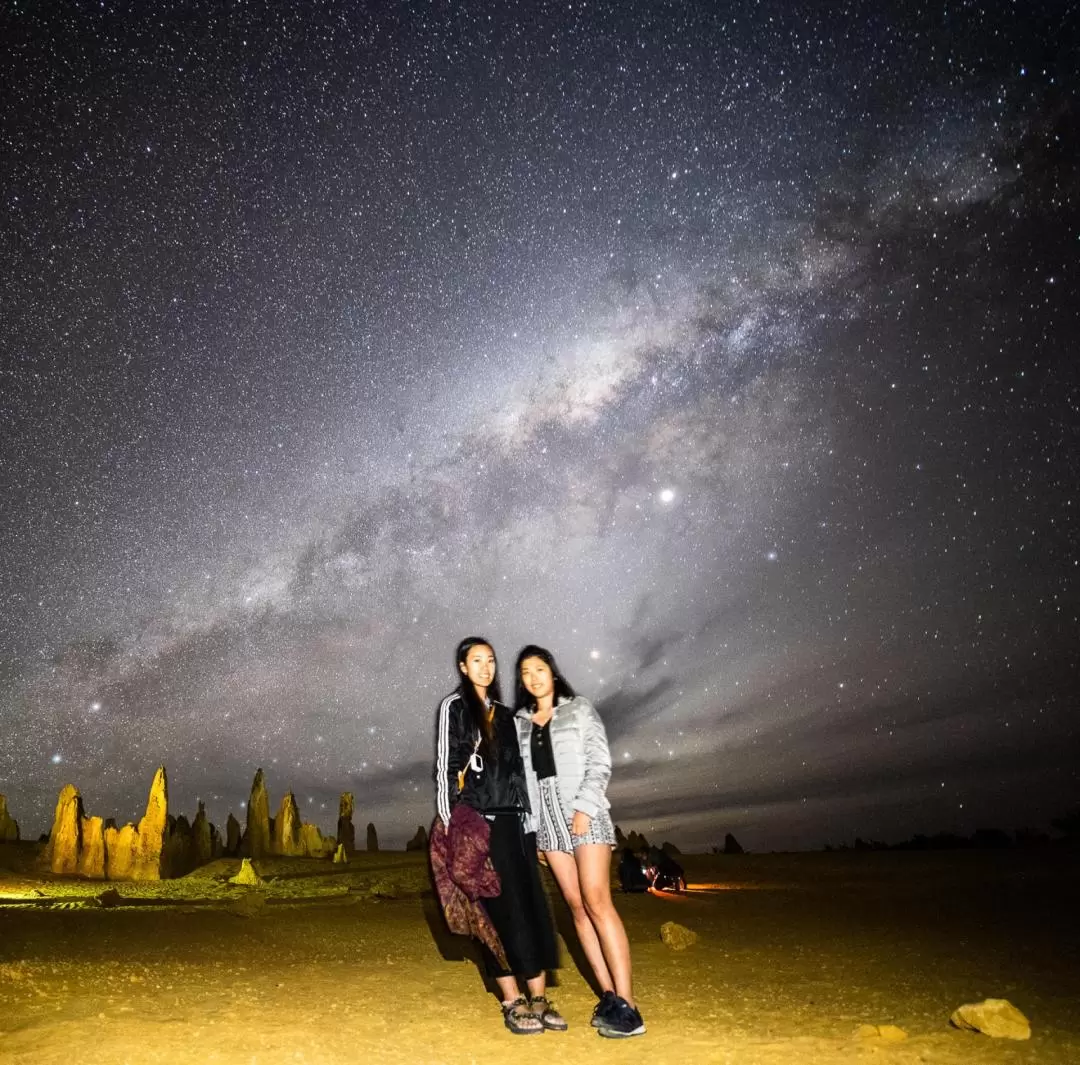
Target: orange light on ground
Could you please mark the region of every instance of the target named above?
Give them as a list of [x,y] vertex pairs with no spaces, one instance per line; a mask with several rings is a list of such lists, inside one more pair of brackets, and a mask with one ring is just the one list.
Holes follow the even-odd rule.
[[646,891],[654,897],[669,901],[674,901],[683,902],[688,901],[683,893],[670,892],[650,886]]
[[781,886],[776,884],[760,883],[716,882],[709,883],[688,883],[685,890],[689,893],[703,893],[727,891],[768,890],[776,890]]

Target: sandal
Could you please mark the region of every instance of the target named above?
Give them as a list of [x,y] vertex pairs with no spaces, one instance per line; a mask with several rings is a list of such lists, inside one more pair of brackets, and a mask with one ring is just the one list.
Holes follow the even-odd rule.
[[541,1019],[532,1009],[527,1002],[524,996],[520,996],[512,1002],[502,1004],[504,1022],[509,1031],[516,1035],[543,1034],[544,1028]]
[[530,1003],[531,1007],[545,1029],[556,1031],[567,1031],[568,1023],[546,996],[531,997]]

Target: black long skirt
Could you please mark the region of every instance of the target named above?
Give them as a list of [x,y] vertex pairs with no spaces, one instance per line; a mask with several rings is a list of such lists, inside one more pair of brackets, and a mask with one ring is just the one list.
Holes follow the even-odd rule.
[[492,952],[481,944],[486,973],[492,977],[513,975],[530,979],[558,966],[558,954],[553,924],[538,870],[535,834],[524,832],[520,816],[515,813],[486,814],[490,825],[490,858],[501,882],[501,893],[497,897],[483,900],[483,904],[502,942],[510,969],[502,969]]

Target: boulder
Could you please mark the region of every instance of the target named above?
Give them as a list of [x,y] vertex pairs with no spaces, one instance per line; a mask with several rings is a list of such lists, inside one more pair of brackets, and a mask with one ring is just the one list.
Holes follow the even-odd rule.
[[333,864],[348,864],[349,858],[348,853],[344,844],[340,843],[339,842],[333,856]]
[[744,850],[732,833],[727,833],[725,837],[723,853],[729,855],[743,854]]
[[686,949],[698,941],[697,933],[686,927],[673,921],[669,921],[662,924],[660,931],[663,942],[672,950],[681,951]]
[[277,817],[274,822],[273,851],[276,855],[289,856],[303,856],[304,852],[301,840],[301,823],[299,811],[293,794],[290,790],[283,796]]
[[243,839],[242,850],[248,857],[257,858],[268,856],[271,852],[271,843],[269,809],[269,797],[264,778],[263,770],[259,768],[254,778],[247,808],[246,832]]
[[251,859],[245,857],[242,860],[240,869],[237,874],[229,879],[227,883],[238,885],[255,887],[263,884],[263,880],[255,868]]
[[234,856],[238,854],[241,846],[241,831],[239,823],[231,811],[228,816],[226,827],[226,832],[225,853],[229,856]]
[[340,796],[339,805],[339,812],[336,837],[339,846],[344,845],[348,854],[354,853],[355,848],[355,827],[352,820],[354,812],[354,797],[352,792],[345,792]]
[[669,857],[676,858],[681,856],[681,852],[677,846],[670,842],[666,841],[662,843],[660,850]]
[[950,1016],[950,1022],[955,1028],[979,1032],[995,1038],[1026,1040],[1031,1038],[1031,1030],[1030,1023],[1024,1014],[1006,999],[986,999],[981,1002],[962,1005]]
[[138,837],[137,830],[133,824],[129,823],[118,829],[113,824],[106,827],[104,833],[104,840],[106,860],[106,878],[112,880],[134,880],[133,874]]
[[47,848],[49,867],[53,873],[64,874],[74,874],[78,872],[83,816],[82,800],[78,789],[68,783],[60,792],[54,814],[54,819]]
[[0,793],[0,843],[7,842],[16,842],[20,839],[18,823],[11,817],[8,811],[6,797]]
[[426,851],[429,845],[428,834],[424,826],[420,824],[414,837],[406,843],[406,851]]
[[102,817],[83,817],[81,825],[81,843],[79,851],[78,872],[83,876],[94,879],[106,879],[106,858],[104,832],[104,821]]
[[132,871],[132,880],[158,880],[169,875],[166,849],[168,826],[167,778],[164,766],[160,766],[156,772],[151,787],[145,813],[139,824]]
[[373,823],[368,823],[366,830],[366,847],[369,852],[377,852],[379,848],[377,833]]
[[198,810],[192,825],[192,842],[193,860],[196,867],[206,864],[214,857],[213,850],[212,827],[207,819],[204,802],[199,801]]

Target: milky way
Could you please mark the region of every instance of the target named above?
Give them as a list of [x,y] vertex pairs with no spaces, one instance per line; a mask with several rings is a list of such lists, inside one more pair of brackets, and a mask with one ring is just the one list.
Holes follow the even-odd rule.
[[601,706],[616,762],[610,796],[618,823],[697,848],[732,831],[753,850],[996,826],[1045,828],[1077,801],[1077,582],[1079,177],[1075,9],[1052,3],[1012,15],[972,5],[746,3],[116,4],[8,4],[0,49],[2,480],[0,607],[0,787],[27,834],[45,829],[60,785],[76,782],[93,814],[135,816],[157,764],[168,765],[173,809],[238,815],[256,766],[265,767],[274,801],[291,787],[307,817],[331,828],[343,789],[395,846],[432,817],[432,725],[438,698],[453,686],[453,645],[473,631],[493,639],[509,692],[514,654],[525,641],[551,646],[572,683]]

